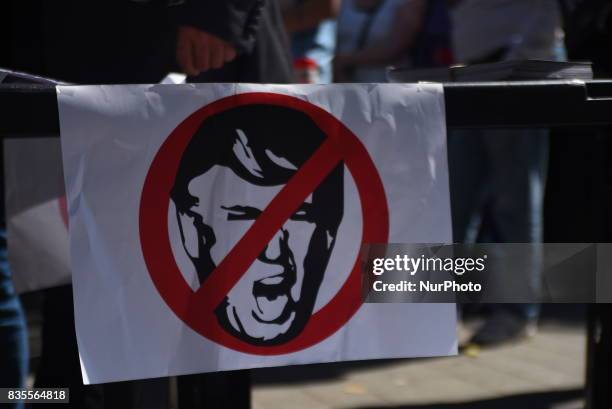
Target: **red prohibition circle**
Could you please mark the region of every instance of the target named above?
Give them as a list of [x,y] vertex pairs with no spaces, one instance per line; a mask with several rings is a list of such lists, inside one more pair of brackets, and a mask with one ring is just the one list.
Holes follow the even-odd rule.
[[[326,339],[346,324],[361,306],[361,275],[358,256],[348,277],[336,295],[324,306],[312,315],[300,334],[286,343],[275,345],[252,345],[231,335],[220,326],[213,312],[214,305],[209,305],[198,296],[198,291],[193,291],[183,277],[172,252],[167,223],[171,191],[183,153],[191,139],[205,119],[220,112],[244,105],[257,104],[277,105],[294,109],[307,114],[324,133],[333,145],[331,152],[344,162],[355,182],[360,200],[363,220],[362,243],[384,243],[388,242],[389,224],[388,206],[383,184],[376,168],[365,147],[350,130],[330,113],[304,100],[283,94],[254,92],[235,95],[220,99],[207,105],[195,112],[177,126],[164,142],[155,156],[147,174],[141,195],[139,221],[141,247],[146,265],[153,282],[164,301],[184,323],[207,339],[234,350],[257,355],[276,355],[296,352],[312,346]],[[234,284],[230,284],[221,296],[225,295]]]

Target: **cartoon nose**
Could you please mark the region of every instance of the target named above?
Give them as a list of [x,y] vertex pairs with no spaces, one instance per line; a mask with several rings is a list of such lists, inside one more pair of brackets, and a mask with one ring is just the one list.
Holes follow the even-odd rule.
[[274,236],[265,248],[264,253],[265,258],[269,260],[276,260],[280,258],[283,250],[283,243],[286,238],[287,233],[285,229],[280,229]]

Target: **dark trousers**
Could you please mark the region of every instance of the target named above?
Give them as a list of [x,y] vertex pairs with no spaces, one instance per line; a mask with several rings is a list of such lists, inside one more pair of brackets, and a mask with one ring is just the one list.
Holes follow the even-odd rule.
[[[27,374],[27,369],[28,353],[26,327],[23,312],[17,296],[14,292],[10,279],[10,275],[0,271],[0,387],[24,387]],[[20,403],[4,406],[0,405],[9,409],[19,409],[23,407]]]
[[[541,242],[543,233],[543,205],[548,153],[548,130],[541,129],[495,130],[472,130],[453,131],[448,138],[449,169],[454,242],[519,243]],[[538,304],[497,305],[496,309],[507,309],[517,313],[526,319],[537,319],[540,309]],[[539,291],[541,280],[541,254],[534,253],[530,262],[529,277],[535,294]]]

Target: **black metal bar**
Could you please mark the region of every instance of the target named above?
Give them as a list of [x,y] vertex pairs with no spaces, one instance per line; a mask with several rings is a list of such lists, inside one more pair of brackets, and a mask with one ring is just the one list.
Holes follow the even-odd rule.
[[[612,125],[612,81],[540,81],[518,82],[452,83],[444,84],[446,107],[446,120],[448,129],[475,128],[593,127],[606,127]],[[59,135],[59,123],[55,90],[53,86],[25,84],[0,84],[0,137],[8,136],[33,137],[43,135]],[[588,403],[591,408],[608,407],[612,398],[607,386],[612,376],[610,368],[612,322],[610,318],[610,306],[601,306],[590,314],[588,362]]]
[[[449,129],[468,128],[574,127],[612,126],[612,81],[532,81],[526,82],[444,83],[447,125]],[[20,135],[24,137],[37,135],[59,133],[59,124],[57,114],[57,104],[54,88],[48,85],[0,84],[0,104],[2,115],[0,123],[0,134]]]
[[59,135],[59,121],[55,88],[49,85],[19,84],[1,84],[0,89],[0,137],[8,136],[33,137],[43,135]]
[[528,82],[510,82],[445,84],[446,112],[447,124],[449,128],[511,128],[530,127],[606,126],[612,124],[612,81],[530,81]]

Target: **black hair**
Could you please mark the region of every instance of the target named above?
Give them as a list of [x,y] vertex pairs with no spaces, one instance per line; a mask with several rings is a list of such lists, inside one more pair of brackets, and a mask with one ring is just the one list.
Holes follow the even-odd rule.
[[[215,165],[227,166],[238,176],[254,185],[267,186],[286,184],[296,171],[280,166],[271,159],[267,151],[285,159],[298,168],[307,161],[324,140],[326,136],[310,117],[304,113],[290,108],[273,105],[255,104],[236,107],[211,116],[204,121],[188,145],[181,159],[175,182],[170,195],[179,212],[185,212],[197,203],[198,199],[189,193],[188,185],[194,178],[205,173]],[[328,176],[313,193],[313,215],[335,235],[343,209],[343,164],[339,164]],[[248,145],[261,169],[260,175],[255,175],[247,169],[235,155],[233,148],[238,138],[237,129],[248,135]]]

